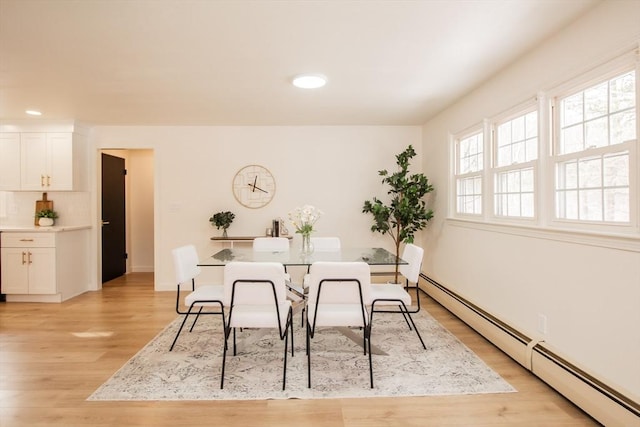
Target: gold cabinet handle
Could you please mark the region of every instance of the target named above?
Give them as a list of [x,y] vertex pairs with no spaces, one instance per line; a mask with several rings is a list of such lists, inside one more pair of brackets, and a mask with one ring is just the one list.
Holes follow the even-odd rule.
[[51,178],[48,174],[47,176],[47,186],[51,186],[50,180],[51,182]]
[[30,252],[28,252],[28,263],[31,264],[32,264],[32,260],[31,257],[32,253]]
[[28,239],[24,238],[19,240],[22,242],[31,242],[35,241],[32,239]]
[[45,186],[44,181],[44,175],[41,175],[41,187],[44,187]]
[[22,255],[22,265],[25,265],[26,264],[26,260],[25,259],[26,254],[23,250]]

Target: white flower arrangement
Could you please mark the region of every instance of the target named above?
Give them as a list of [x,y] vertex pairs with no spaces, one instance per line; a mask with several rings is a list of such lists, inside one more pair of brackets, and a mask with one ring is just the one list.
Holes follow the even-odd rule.
[[309,235],[313,230],[313,226],[324,213],[322,211],[311,205],[305,205],[301,208],[297,207],[289,213],[289,218],[296,229],[296,233],[299,233],[303,235]]

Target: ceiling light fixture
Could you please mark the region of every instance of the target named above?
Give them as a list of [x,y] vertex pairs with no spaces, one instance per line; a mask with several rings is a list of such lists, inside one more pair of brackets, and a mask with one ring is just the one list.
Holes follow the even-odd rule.
[[324,75],[320,74],[302,74],[294,77],[293,81],[293,85],[299,88],[309,89],[313,89],[322,87],[326,85],[327,79]]
[[25,113],[32,116],[40,116],[43,114],[39,111],[33,110],[26,110]]

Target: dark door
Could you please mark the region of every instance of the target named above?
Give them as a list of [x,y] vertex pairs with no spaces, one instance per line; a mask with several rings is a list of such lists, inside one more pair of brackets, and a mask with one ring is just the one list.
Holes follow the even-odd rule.
[[102,273],[102,283],[124,275],[126,271],[126,262],[125,207],[125,178],[126,172],[124,159],[103,153],[102,158]]

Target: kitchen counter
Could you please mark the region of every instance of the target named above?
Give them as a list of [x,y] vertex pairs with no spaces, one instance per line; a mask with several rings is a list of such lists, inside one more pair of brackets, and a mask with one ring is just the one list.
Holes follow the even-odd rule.
[[58,232],[80,230],[85,229],[89,229],[92,227],[90,225],[78,226],[56,226],[44,227],[32,225],[0,225],[0,232]]

